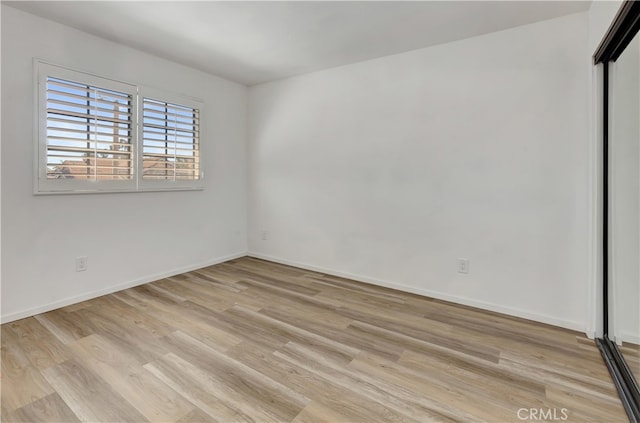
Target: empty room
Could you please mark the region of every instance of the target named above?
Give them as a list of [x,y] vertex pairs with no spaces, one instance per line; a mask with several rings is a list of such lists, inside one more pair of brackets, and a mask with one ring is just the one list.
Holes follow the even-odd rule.
[[0,288],[2,422],[334,422],[640,422],[640,34],[640,1],[1,1]]

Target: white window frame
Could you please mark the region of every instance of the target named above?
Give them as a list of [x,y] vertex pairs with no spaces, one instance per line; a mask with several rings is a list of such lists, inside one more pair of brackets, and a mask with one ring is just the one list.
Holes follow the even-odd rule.
[[[75,70],[34,58],[34,79],[35,83],[34,98],[35,121],[34,128],[35,136],[33,176],[33,194],[38,195],[61,194],[80,194],[155,191],[200,190],[204,189],[203,143],[203,126],[204,102],[198,99],[168,92],[163,90],[115,80],[90,73]],[[124,93],[131,95],[132,178],[128,180],[92,180],[70,179],[47,179],[47,77],[52,77]],[[198,142],[200,174],[198,180],[143,180],[142,149],[143,147],[141,113],[142,102],[145,97],[193,108],[199,111],[200,120]]]

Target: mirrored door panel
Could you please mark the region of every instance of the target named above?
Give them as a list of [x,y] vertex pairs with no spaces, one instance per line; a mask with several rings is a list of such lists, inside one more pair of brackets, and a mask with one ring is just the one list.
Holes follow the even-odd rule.
[[609,306],[610,338],[616,342],[636,380],[640,380],[640,36],[636,35],[632,42],[626,47],[618,59],[610,65],[610,88],[609,187]]

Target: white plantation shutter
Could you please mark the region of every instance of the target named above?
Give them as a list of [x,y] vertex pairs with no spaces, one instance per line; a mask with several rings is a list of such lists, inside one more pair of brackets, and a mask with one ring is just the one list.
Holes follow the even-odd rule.
[[133,97],[129,94],[48,76],[46,80],[46,162],[48,179],[121,180],[130,180],[133,176],[133,163],[132,128],[133,124],[132,109]]
[[200,179],[200,153],[199,136],[200,120],[199,109],[192,107],[144,97],[142,103],[141,119],[142,131],[142,180],[194,181]]
[[200,138],[203,103],[198,100],[147,87],[138,86],[34,60],[37,108],[37,130],[34,175],[34,194],[92,193],[130,191],[195,190],[203,189],[203,175]]

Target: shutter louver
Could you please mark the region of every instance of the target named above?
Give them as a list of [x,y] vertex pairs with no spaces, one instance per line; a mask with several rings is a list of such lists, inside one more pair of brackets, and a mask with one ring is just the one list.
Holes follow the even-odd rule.
[[142,178],[146,180],[166,180],[170,181],[185,180],[195,181],[200,179],[199,138],[199,110],[194,108],[147,98],[143,98],[141,115],[142,119]]
[[132,106],[133,98],[130,94],[47,76],[46,83],[46,171],[47,179],[114,180],[131,180],[133,176],[133,158],[132,137],[133,125]]

